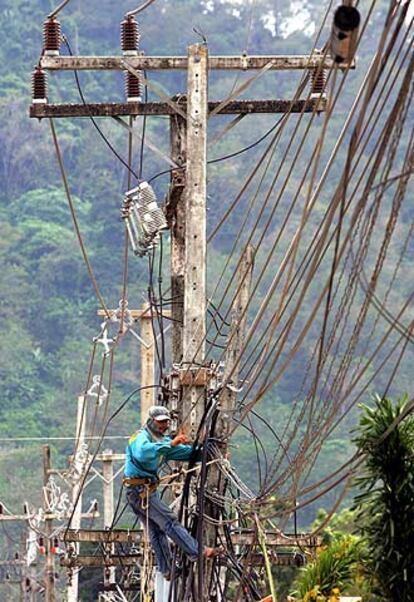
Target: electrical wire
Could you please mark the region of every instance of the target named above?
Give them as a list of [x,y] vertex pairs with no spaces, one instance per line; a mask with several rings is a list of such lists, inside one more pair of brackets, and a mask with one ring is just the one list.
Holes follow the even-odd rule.
[[87,253],[80,230],[67,178],[55,128],[53,118],[49,118],[49,121],[56,154],[66,194],[73,223],[83,258],[93,287],[96,295],[103,309],[109,318],[109,313],[99,288],[97,282],[94,272]]
[[[243,148],[236,151],[220,157],[213,159],[207,161],[207,165],[214,164],[236,157],[256,147],[270,135],[281,123],[285,116],[283,116],[277,120],[275,124],[270,127],[259,139]],[[187,164],[183,164],[177,168],[173,168],[162,171],[151,177],[148,181],[150,183],[159,177],[164,176],[162,175],[170,174],[174,171],[181,170],[185,170]]]
[[71,1],[69,0],[64,0],[60,5],[50,13],[48,14],[48,18],[50,19],[56,17],[56,15]]
[[[352,332],[346,356],[333,375],[333,386],[344,395],[333,402],[330,410],[323,416],[328,406],[321,402],[316,403],[316,390],[328,358],[328,351],[334,343],[333,326],[337,327],[340,322],[340,317],[331,325],[334,303],[340,292],[339,281],[345,273],[340,264],[352,240],[352,226],[356,224],[362,215],[362,203],[358,204],[350,218],[349,224],[345,222],[350,204],[350,193],[348,186],[351,176],[351,161],[348,162],[344,171],[344,180],[340,186],[332,204],[318,227],[319,238],[315,237],[296,270],[296,264],[299,257],[299,244],[304,225],[310,224],[310,208],[316,201],[326,177],[327,171],[323,173],[314,191],[314,183],[319,166],[320,154],[324,140],[324,130],[319,140],[319,145],[311,156],[308,169],[312,169],[306,202],[306,211],[303,212],[301,225],[290,249],[285,263],[280,271],[280,280],[274,279],[272,283],[273,290],[268,290],[245,340],[238,359],[240,363],[249,346],[253,341],[259,359],[249,386],[240,404],[241,410],[241,417],[245,416],[249,421],[256,403],[265,396],[280,378],[298,348],[303,341],[317,315],[318,310],[325,298],[323,326],[318,335],[318,343],[315,347],[316,369],[310,392],[306,400],[306,412],[302,414],[302,420],[307,419],[305,439],[302,446],[294,457],[289,455],[289,446],[283,445],[283,451],[286,455],[288,465],[284,475],[274,482],[271,471],[276,465],[268,462],[265,448],[259,440],[254,428],[250,426],[256,448],[256,458],[258,469],[262,471],[259,447],[263,450],[265,461],[265,471],[260,476],[261,493],[267,495],[282,485],[284,480],[292,478],[292,486],[287,495],[295,501],[292,508],[286,508],[286,514],[294,508],[296,512],[296,498],[298,494],[303,497],[305,492],[315,491],[315,486],[300,488],[300,484],[306,477],[306,470],[310,471],[322,445],[323,438],[328,436],[338,422],[337,418],[344,397],[354,391],[373,360],[382,350],[387,337],[394,333],[396,320],[402,313],[392,319],[389,329],[365,364],[358,366],[358,373],[354,373],[352,381],[344,392],[343,383],[349,369],[349,360],[353,355],[355,343],[360,336],[365,322],[369,303],[363,306],[358,323]],[[387,47],[386,42],[393,20],[389,14],[369,78],[360,89],[366,94],[360,107],[360,118],[354,131],[358,134],[351,141],[348,156],[356,164],[356,151],[363,148],[362,129],[363,120],[371,107],[370,102],[389,61],[388,57],[392,55],[393,45],[399,33],[397,25]],[[290,351],[286,352],[286,345],[293,332],[294,322],[313,278],[322,271],[320,267],[325,254],[333,241],[334,245],[327,282],[317,301],[310,310],[309,319],[299,334],[295,333],[296,339]],[[158,300],[155,296],[154,291],[155,252],[149,258],[149,297],[151,312],[153,307],[163,338],[163,316],[162,309],[165,304],[161,282],[163,251],[161,243],[158,267]],[[198,433],[198,445],[205,443],[206,439],[201,440],[201,428],[214,435],[214,424],[217,419],[216,404],[219,394],[217,390],[208,400]],[[269,309],[273,294],[280,281],[284,285],[277,311],[263,327],[264,334],[255,339],[258,324]],[[363,174],[367,175],[371,188],[365,188],[364,193],[372,189],[372,175],[385,155],[390,136],[385,132],[371,167],[371,173],[368,172],[369,160],[361,169]],[[344,474],[340,474],[336,480],[325,485],[323,490],[301,502],[300,507],[308,505],[349,478],[357,467],[353,463]],[[215,516],[208,516],[202,508],[213,499],[210,492],[206,490],[203,482],[199,490],[199,498],[200,514],[198,528],[200,544],[203,521],[213,520]],[[210,347],[217,346],[217,339],[222,333],[214,317],[219,316],[222,324],[226,322],[228,312],[223,316],[219,313],[224,302],[229,296],[226,291],[220,302],[213,308],[211,326],[216,328]],[[295,304],[276,341],[273,336],[280,320],[284,316],[291,301]],[[407,339],[393,367],[387,388],[396,374],[407,346]],[[273,248],[260,275],[260,280],[268,274],[277,244]],[[239,152],[211,161],[226,160],[254,147],[261,142],[262,138]],[[205,482],[207,474],[207,452],[204,448],[201,480]],[[164,338],[161,341],[162,348],[158,355],[158,361],[162,370],[165,366]],[[358,274],[365,249],[361,246],[355,266],[355,274]],[[388,242],[385,236],[378,257],[387,254]],[[275,136],[269,148],[269,168],[271,157],[275,151],[277,136]],[[376,217],[374,212],[366,222],[366,227],[374,227]],[[287,356],[280,368],[275,373],[276,363],[283,353]],[[219,587],[213,585],[218,579],[218,573],[213,572],[208,588]],[[270,199],[270,195],[277,182],[275,178],[266,196],[265,208]],[[252,304],[259,291],[258,286],[250,296],[248,306]],[[204,575],[199,571],[198,588],[202,590]],[[290,172],[289,177],[300,155],[289,165]],[[347,299],[343,298],[344,307],[350,312],[350,306]],[[339,222],[334,226],[335,210],[340,216]],[[141,146],[140,177],[142,170],[143,142]],[[288,213],[286,221],[283,225],[282,232],[288,223],[291,213]],[[389,121],[390,135],[394,126],[391,117]],[[266,156],[264,152],[258,165],[261,167]],[[249,394],[253,394],[253,398],[249,403],[245,403]],[[318,419],[322,420],[317,429],[313,430]],[[384,88],[378,91],[378,98],[384,94]],[[330,117],[328,112],[325,116],[325,127]],[[351,194],[354,195],[360,186],[359,182]],[[282,117],[272,130],[279,124],[285,125]],[[331,111],[335,105],[335,98],[329,107]],[[260,241],[260,246],[265,244],[265,235]],[[394,208],[390,219],[397,217]],[[381,365],[392,356],[392,350]],[[271,223],[271,219],[266,225],[265,234]],[[239,204],[239,200],[232,206],[232,210]],[[367,134],[365,144],[371,141]],[[342,88],[338,87],[336,99]],[[332,361],[329,369],[335,369]],[[278,443],[282,447],[283,436]],[[340,135],[347,133],[346,127]],[[229,308],[233,304],[226,302]],[[300,188],[295,199],[295,203],[299,194]],[[105,435],[100,437],[100,444]],[[190,490],[187,488],[186,499]],[[260,225],[257,221],[255,229]],[[104,425],[108,424],[105,417]],[[311,434],[314,440],[311,444]],[[408,330],[411,335],[411,326]],[[153,179],[162,174],[157,174]]]
[[[103,141],[114,155],[124,166],[133,177],[138,181],[140,180],[139,175],[133,170],[128,161],[125,160],[118,152],[109,140],[97,123],[96,119],[95,119],[91,113],[88,116],[94,127]],[[74,70],[74,75],[79,95],[83,104],[86,108],[88,107],[83,91],[81,87],[79,78],[77,70]],[[69,52],[70,56],[74,56],[73,55],[71,48],[66,35],[62,35],[62,38]],[[142,159],[140,165],[142,167]]]
[[130,16],[134,16],[142,12],[152,4],[156,0],[146,0],[146,1],[137,7],[137,8],[126,13],[126,17]]

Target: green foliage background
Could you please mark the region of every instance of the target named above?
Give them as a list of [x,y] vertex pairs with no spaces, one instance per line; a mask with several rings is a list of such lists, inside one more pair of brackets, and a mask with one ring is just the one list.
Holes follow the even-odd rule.
[[[53,150],[48,123],[29,120],[30,75],[41,50],[42,24],[53,3],[42,0],[0,0],[0,138],[2,151],[0,157],[0,387],[0,499],[16,511],[25,498],[40,504],[41,462],[41,442],[13,441],[17,438],[74,436],[77,399],[85,383],[92,338],[99,332],[97,304],[74,233]],[[312,49],[312,38],[299,30],[284,38],[279,34],[294,4],[259,0],[252,12],[249,2],[232,4],[223,1],[159,0],[141,16],[142,48],[149,54],[185,54],[187,44],[200,40],[192,28],[199,27],[207,36],[211,54],[236,54],[246,50],[252,54],[305,54]],[[88,120],[59,120],[57,127],[79,223],[101,289],[108,306],[117,305],[122,289],[123,230],[118,216],[123,192],[127,186],[126,170],[105,147]],[[62,26],[76,54],[119,54],[119,22],[133,4],[124,0],[114,3],[108,0],[72,1],[62,14]],[[209,169],[209,229],[215,225],[239,188],[242,176],[259,156],[256,148],[234,160],[216,164]],[[263,403],[260,411],[282,430],[307,356],[304,349],[293,362],[293,367]],[[219,157],[253,142],[276,121],[271,115],[247,118],[210,150],[210,158]],[[116,365],[113,395],[114,405],[139,383],[138,351],[132,340],[125,340]],[[327,474],[351,455],[352,445],[347,432],[356,419],[351,413],[329,441],[313,472],[315,476]],[[123,99],[122,77],[116,73],[79,74],[87,101]],[[210,248],[209,283],[212,288],[240,225],[245,204],[228,220]],[[255,83],[246,96],[288,98],[295,89],[299,76],[295,74],[270,74]],[[130,306],[144,302],[147,284],[146,263],[130,258]],[[257,482],[252,439],[241,431],[236,438],[238,468]],[[50,76],[50,100],[78,102],[73,76],[69,73]],[[362,68],[367,62],[386,9],[385,1],[375,10],[370,31],[358,57]],[[140,422],[135,399],[110,428],[112,434],[126,435]],[[147,135],[167,154],[169,145],[168,120],[158,118],[147,121]],[[328,136],[334,142],[342,122],[344,108],[361,80],[363,68],[352,75]],[[211,75],[210,98],[224,98],[235,83],[235,74]],[[183,73],[153,75],[158,84],[169,94],[186,90]],[[127,143],[124,131],[116,124],[100,121],[104,131],[122,156],[126,157]],[[57,441],[52,446],[53,462],[62,466],[73,449],[70,441]],[[166,167],[155,154],[146,151],[143,176],[150,177]],[[310,20],[319,25],[328,3],[311,0],[307,3]],[[270,10],[276,15],[276,36],[263,26]],[[156,192],[161,199],[168,188],[168,177],[156,181]],[[399,391],[410,389],[411,377],[407,369],[398,383]],[[312,522],[313,509],[302,512],[299,518],[303,526]],[[210,125],[212,135],[230,119],[225,118]],[[269,432],[260,425],[263,442],[272,440]],[[378,389],[386,382],[386,374],[372,387]],[[121,452],[124,442],[113,442],[114,449]],[[336,495],[334,491],[324,501],[328,507]],[[134,162],[137,166],[139,148],[136,144]],[[328,23],[321,39],[328,38]],[[296,183],[294,175],[290,185],[293,192]],[[412,216],[412,209],[407,209],[407,222]],[[322,121],[315,126],[315,140]],[[289,139],[289,130],[279,152]],[[360,2],[362,13],[368,2]]]

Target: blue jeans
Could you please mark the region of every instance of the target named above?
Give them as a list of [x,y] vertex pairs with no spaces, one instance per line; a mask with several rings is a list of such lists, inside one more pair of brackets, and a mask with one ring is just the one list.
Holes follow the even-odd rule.
[[198,560],[199,547],[198,543],[179,522],[176,516],[169,506],[162,501],[157,491],[152,492],[149,496],[140,496],[144,491],[144,486],[129,487],[126,495],[128,501],[134,512],[138,516],[146,529],[148,523],[149,533],[149,538],[155,554],[159,570],[164,575],[168,575],[171,571],[171,551],[167,536],[179,547],[180,547],[192,562]]

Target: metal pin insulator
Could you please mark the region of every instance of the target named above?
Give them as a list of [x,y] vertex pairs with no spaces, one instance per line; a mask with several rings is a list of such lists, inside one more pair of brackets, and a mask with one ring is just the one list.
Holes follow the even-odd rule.
[[61,25],[59,21],[54,17],[50,17],[44,22],[43,33],[43,44],[44,54],[50,56],[58,56],[60,51],[61,39]]

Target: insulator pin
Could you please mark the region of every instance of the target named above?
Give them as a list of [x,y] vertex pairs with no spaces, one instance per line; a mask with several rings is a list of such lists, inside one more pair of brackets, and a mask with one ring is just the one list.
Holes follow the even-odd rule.
[[127,102],[142,102],[142,87],[140,79],[128,71],[125,71],[125,86],[126,92]]
[[58,56],[59,54],[61,42],[61,24],[55,17],[51,17],[46,20],[44,24],[43,33],[43,44],[44,54],[50,56]]
[[32,76],[32,100],[33,104],[46,104],[47,102],[48,85],[47,78],[47,73],[38,66],[34,70]]
[[358,34],[360,22],[360,13],[354,6],[341,5],[335,11],[331,35],[330,46],[330,52],[333,59],[336,63],[340,63],[350,64],[354,57],[356,50],[358,39]]
[[134,56],[138,54],[140,35],[138,24],[133,15],[129,16],[124,17],[126,18],[121,22],[121,42],[123,54],[129,56]]

